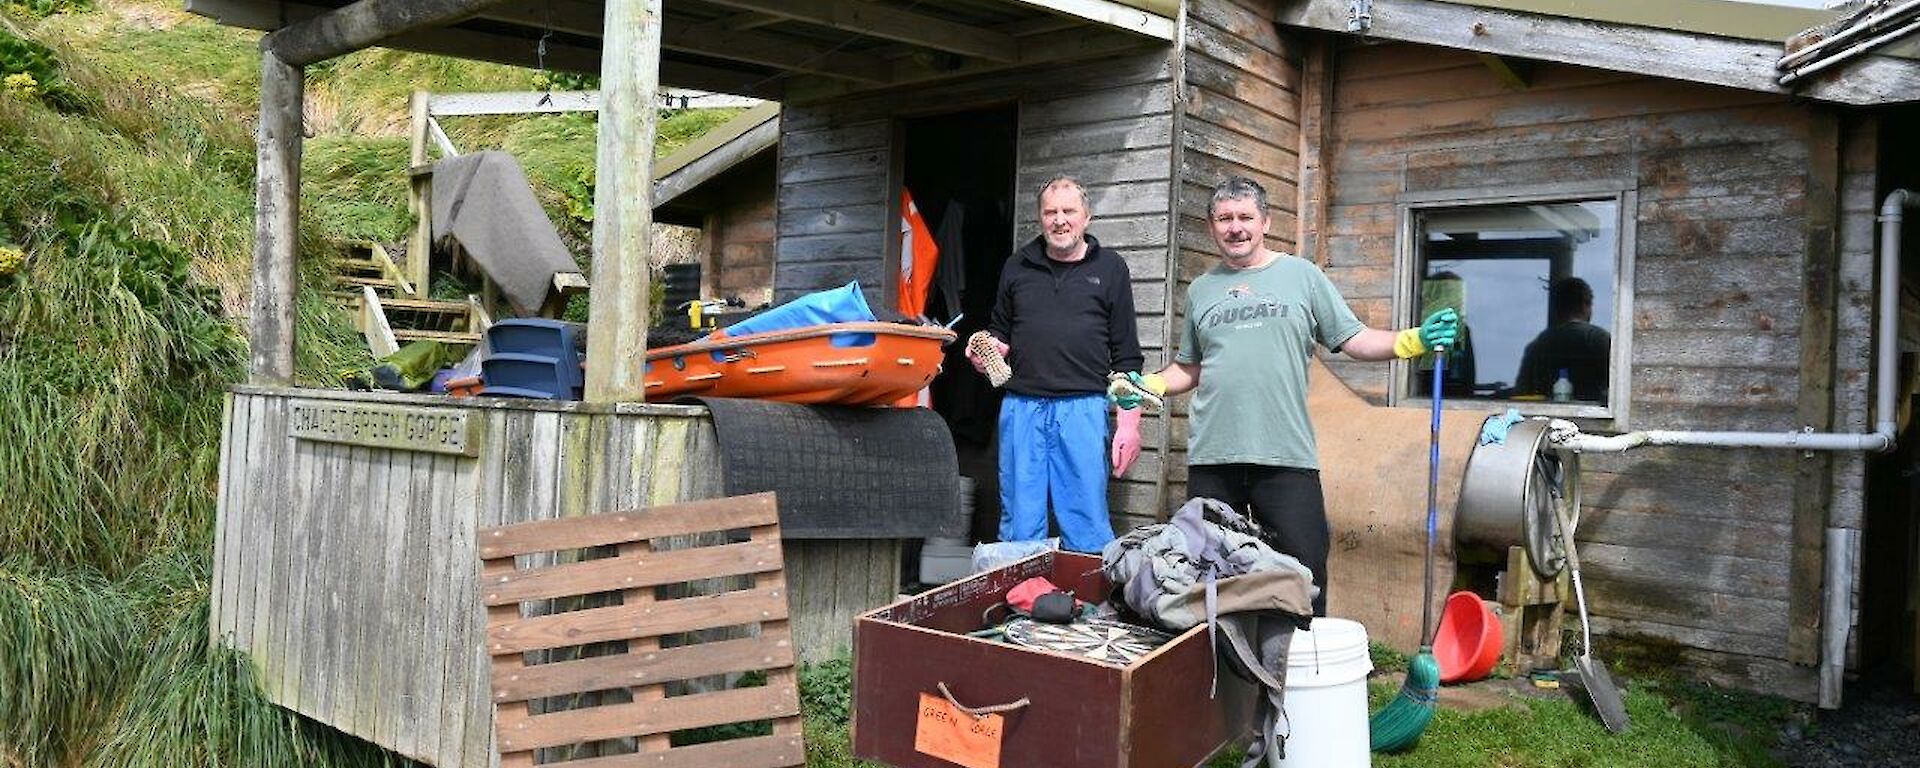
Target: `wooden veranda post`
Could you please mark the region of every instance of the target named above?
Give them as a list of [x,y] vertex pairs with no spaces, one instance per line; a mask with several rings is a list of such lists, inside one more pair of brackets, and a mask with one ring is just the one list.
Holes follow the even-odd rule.
[[253,253],[249,327],[251,384],[289,387],[294,381],[294,327],[300,167],[304,89],[304,68],[284,62],[270,48],[262,51],[261,107],[256,135],[257,155],[255,238]]
[[601,104],[598,128],[592,280],[585,396],[590,402],[641,401],[644,396],[642,363],[645,353],[650,297],[648,274],[652,217],[652,157],[656,128],[662,0],[607,0],[604,21]]

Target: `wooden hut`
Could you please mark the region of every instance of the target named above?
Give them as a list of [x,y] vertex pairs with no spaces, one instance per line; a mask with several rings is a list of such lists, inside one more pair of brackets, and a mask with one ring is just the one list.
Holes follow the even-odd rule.
[[749,308],[771,302],[775,236],[774,219],[774,174],[777,157],[779,104],[767,102],[753,107],[656,163],[654,195],[655,221],[700,229],[700,299],[737,300]]
[[[1429,289],[1506,299],[1533,315],[1517,325],[1492,308],[1470,310],[1476,372],[1457,380],[1456,420],[1516,406],[1604,433],[1640,429],[1849,432],[1870,430],[1871,348],[1913,340],[1875,336],[1876,209],[1886,192],[1920,183],[1913,149],[1920,66],[1896,45],[1784,87],[1773,70],[1784,38],[1835,14],[1720,0],[1679,0],[1682,12],[1648,19],[1613,4],[1509,0],[971,0],[934,4],[808,0],[329,1],[189,0],[189,8],[230,24],[269,31],[261,138],[261,235],[253,326],[256,385],[290,384],[288,169],[297,164],[298,65],[374,44],[531,66],[544,38],[547,66],[602,73],[607,91],[650,88],[655,40],[661,82],[781,101],[774,193],[773,298],[860,281],[876,306],[891,304],[903,188],[937,221],[957,204],[965,211],[966,288],[954,313],[983,319],[1000,259],[1034,233],[1033,194],[1049,176],[1072,173],[1089,187],[1096,236],[1128,260],[1149,365],[1164,363],[1184,318],[1183,286],[1214,261],[1203,218],[1211,185],[1233,173],[1259,179],[1275,197],[1270,245],[1318,261],[1372,327],[1408,325]],[[1894,461],[1857,452],[1658,448],[1587,460],[1582,532],[1598,619],[1612,650],[1636,643],[1698,675],[1729,684],[1835,706],[1846,668],[1914,655],[1908,602],[1914,570],[1903,476]],[[558,479],[540,499],[638,500],[654,471],[638,458],[574,466],[559,453],[626,439],[626,420],[699,418],[650,405],[578,405],[531,417],[559,446],[536,472]],[[1592,291],[1590,323],[1610,332],[1600,390],[1548,403],[1507,371],[1555,310],[1543,285],[1580,276]],[[596,291],[635,296],[633,224],[646,225],[630,142],[645,113],[624,97],[605,102]],[[1146,423],[1148,450],[1111,492],[1117,527],[1156,520],[1184,496],[1185,413],[1176,409]],[[1425,406],[1413,367],[1348,364],[1333,358],[1324,375],[1367,402],[1329,430],[1379,431]],[[1328,486],[1336,528],[1369,515],[1403,523],[1419,509],[1386,505],[1369,489],[1417,487],[1423,465],[1410,461]],[[611,306],[593,330],[593,401],[639,400],[610,362],[634,356],[639,317]],[[460,753],[395,739],[331,709],[302,711],[429,760]],[[1334,570],[1369,568],[1369,530],[1338,530]],[[1418,606],[1385,606],[1335,584],[1333,611],[1374,617]],[[237,455],[270,462],[296,445],[276,437]],[[224,611],[215,631],[234,646],[258,651]],[[1908,626],[1905,645],[1881,642],[1862,628]],[[240,389],[233,410],[272,408]],[[280,689],[275,699],[299,707],[307,694]],[[244,549],[223,526],[223,554]],[[948,412],[960,441],[968,415]],[[643,54],[602,59],[601,46]],[[229,461],[228,500],[242,477]]]

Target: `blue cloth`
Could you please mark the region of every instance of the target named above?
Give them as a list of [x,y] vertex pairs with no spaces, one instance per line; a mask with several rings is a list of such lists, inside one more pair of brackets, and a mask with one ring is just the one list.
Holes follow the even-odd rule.
[[[729,326],[724,332],[731,337],[836,323],[876,321],[876,317],[870,309],[856,280],[840,288],[810,293]],[[831,343],[835,347],[866,346],[873,343],[873,334],[834,334]]]
[[1096,554],[1114,537],[1107,505],[1107,435],[1106,398],[1102,393],[1067,397],[1031,397],[1009,392],[1003,398],[999,421],[1000,492],[1003,511],[999,534],[1002,541],[1036,540],[1048,537],[1049,500],[1067,550]]
[[1523,415],[1516,409],[1510,408],[1503,414],[1488,417],[1483,424],[1478,443],[1481,445],[1494,444],[1504,444],[1511,426],[1523,420]]

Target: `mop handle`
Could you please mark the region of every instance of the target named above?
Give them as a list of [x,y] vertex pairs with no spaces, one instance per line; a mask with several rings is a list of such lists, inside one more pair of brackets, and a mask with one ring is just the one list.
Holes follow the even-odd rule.
[[1445,362],[1445,346],[1434,347],[1434,360],[1431,399],[1426,533],[1427,541],[1425,560],[1422,625],[1424,637],[1422,646],[1431,646],[1436,629],[1431,617],[1433,589],[1433,552],[1437,535],[1437,489],[1440,454],[1439,439],[1441,420],[1443,373]]

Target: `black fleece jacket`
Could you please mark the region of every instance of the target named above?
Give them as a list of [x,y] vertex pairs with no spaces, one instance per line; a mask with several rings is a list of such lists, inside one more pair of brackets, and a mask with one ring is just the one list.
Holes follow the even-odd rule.
[[1065,264],[1047,258],[1044,239],[1037,237],[1014,253],[1003,267],[989,329],[992,334],[1009,345],[1009,363],[1013,373],[1005,389],[1028,396],[1053,397],[1104,392],[1109,372],[1139,371],[1144,361],[1139,345],[1129,271],[1122,256],[1101,246],[1091,234],[1085,236],[1088,251],[1082,260]]

